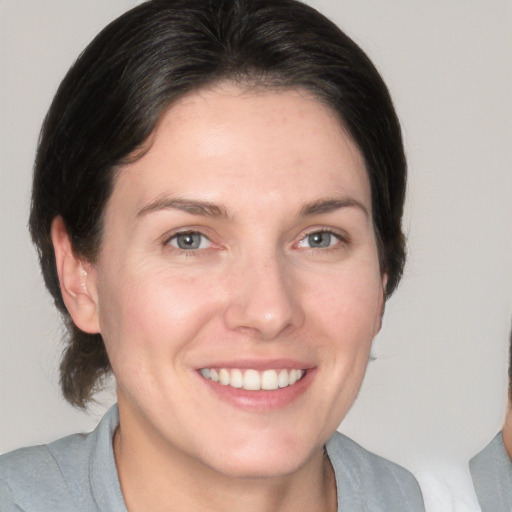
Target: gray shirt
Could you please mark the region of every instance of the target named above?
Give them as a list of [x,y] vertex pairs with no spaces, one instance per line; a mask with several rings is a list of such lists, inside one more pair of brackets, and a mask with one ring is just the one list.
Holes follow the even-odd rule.
[[[0,457],[0,512],[72,512],[76,511],[91,512],[127,512],[116,470],[112,442],[114,432],[119,422],[118,408],[114,406],[105,415],[94,432],[69,436],[47,445],[19,449]],[[326,448],[336,475],[338,502],[338,512],[424,512],[424,507],[421,492],[415,479],[407,470],[367,451],[341,434],[335,433],[328,442]]]
[[478,500],[483,512],[512,512],[512,463],[505,449],[503,442],[502,434],[500,431],[495,437],[484,449],[471,459],[470,464],[470,470],[474,486]]

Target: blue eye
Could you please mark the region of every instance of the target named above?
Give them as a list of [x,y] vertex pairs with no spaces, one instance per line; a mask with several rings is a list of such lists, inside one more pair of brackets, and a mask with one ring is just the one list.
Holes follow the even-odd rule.
[[175,235],[170,239],[168,243],[172,246],[182,250],[194,250],[207,248],[211,242],[205,236],[198,232],[190,232],[185,232],[179,233]]
[[339,243],[340,239],[337,235],[328,231],[318,231],[309,234],[305,237],[299,242],[299,247],[316,248],[326,248],[331,247]]

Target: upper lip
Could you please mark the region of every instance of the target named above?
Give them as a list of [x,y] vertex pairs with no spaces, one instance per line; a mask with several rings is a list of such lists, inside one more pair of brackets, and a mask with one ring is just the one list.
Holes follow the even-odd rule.
[[226,360],[219,360],[212,362],[205,363],[204,365],[198,367],[198,369],[205,368],[248,369],[254,369],[260,371],[272,369],[300,369],[304,370],[313,368],[315,366],[306,362],[288,358],[281,358],[277,359],[248,359]]

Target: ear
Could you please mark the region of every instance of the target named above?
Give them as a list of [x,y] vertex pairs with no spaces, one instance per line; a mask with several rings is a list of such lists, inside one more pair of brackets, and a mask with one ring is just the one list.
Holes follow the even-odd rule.
[[378,305],[378,315],[377,315],[374,327],[374,337],[380,332],[382,325],[382,321],[384,313],[386,300],[386,287],[388,279],[387,273],[383,273],[381,277],[381,281],[382,285],[380,296],[380,301]]
[[98,303],[95,283],[91,276],[94,271],[93,267],[87,262],[82,262],[74,253],[69,235],[63,221],[62,217],[58,216],[52,221],[51,234],[56,260],[56,265],[62,297],[75,325],[84,332],[92,334],[99,332],[98,309]]

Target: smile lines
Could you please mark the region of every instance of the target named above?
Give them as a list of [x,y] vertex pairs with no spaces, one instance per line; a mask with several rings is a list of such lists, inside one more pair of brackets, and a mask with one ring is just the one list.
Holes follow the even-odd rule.
[[293,385],[304,376],[306,370],[296,369],[274,369],[266,370],[261,372],[253,369],[228,369],[224,368],[218,369],[203,368],[198,371],[203,377],[226,386],[250,391],[267,390],[275,390]]

